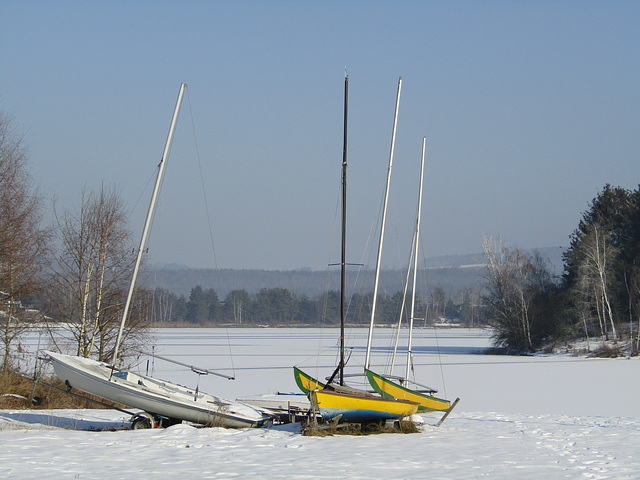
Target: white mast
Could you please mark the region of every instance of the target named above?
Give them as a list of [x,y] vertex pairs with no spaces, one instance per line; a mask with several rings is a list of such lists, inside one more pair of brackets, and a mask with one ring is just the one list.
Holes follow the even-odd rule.
[[389,161],[386,186],[381,227],[381,232],[380,236],[376,267],[371,317],[368,338],[365,363],[365,369],[370,369],[370,356],[376,305],[380,270],[386,220],[386,215],[392,166],[395,142],[396,129],[402,81],[402,77],[399,78],[393,127]]
[[172,140],[186,84],[182,83],[180,88],[178,97],[161,161],[158,166],[158,171],[141,239],[128,294],[124,308],[118,335],[112,360],[112,364],[115,366],[126,320],[128,315],[135,285],[138,272],[146,242],[146,239],[154,211],[156,200],[161,184],[165,166],[165,161],[168,155]]
[[411,311],[409,325],[408,349],[407,356],[407,361],[405,379],[409,378],[411,359],[412,361],[412,332],[414,320],[416,289],[416,281],[418,252],[420,228],[421,211],[424,167],[425,153],[426,138],[423,136],[422,147],[421,166],[419,186],[419,194],[417,214],[415,234],[414,249],[413,257],[414,257],[413,283],[412,292]]

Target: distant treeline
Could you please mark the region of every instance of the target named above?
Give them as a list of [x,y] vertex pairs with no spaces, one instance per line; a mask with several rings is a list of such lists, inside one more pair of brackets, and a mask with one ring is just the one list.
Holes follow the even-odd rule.
[[[250,294],[255,294],[264,288],[284,288],[301,295],[316,296],[332,289],[337,289],[340,283],[338,267],[325,270],[300,269],[294,270],[222,269],[196,268],[174,265],[150,265],[145,268],[147,273],[141,282],[151,289],[162,288],[177,295],[189,296],[192,288],[198,284],[206,289],[214,288],[221,297],[234,290],[245,290]],[[442,287],[446,292],[458,292],[471,288],[479,288],[483,280],[483,253],[479,252],[474,254],[431,257],[426,258],[423,267],[426,285]],[[380,289],[391,293],[402,290],[406,271],[401,269],[382,268],[380,280]],[[352,286],[357,285],[373,288],[374,271],[370,269],[348,269],[346,283],[349,290],[356,291]],[[544,247],[535,250],[543,257],[549,261],[553,274],[561,274],[563,266],[562,254],[564,250],[560,247]]]
[[[191,289],[190,296],[178,295],[161,288],[153,291],[153,319],[164,324],[183,322],[198,325],[215,323],[237,325],[305,325],[340,324],[340,293],[334,289],[313,297],[301,295],[284,288],[264,288],[255,294],[250,294],[244,289],[231,291],[221,300],[214,289],[207,289],[197,286]],[[430,290],[428,300],[417,294],[415,309],[418,324],[427,325],[445,318],[449,321],[471,324],[478,321],[478,311],[479,294],[477,290],[466,290],[456,303],[441,287]],[[372,302],[372,292],[361,294],[356,293],[349,296],[346,323],[366,325],[370,322]],[[392,295],[379,293],[376,311],[376,323],[396,323],[401,313],[403,293],[399,291]],[[404,317],[408,317],[409,305],[404,307]]]
[[[154,267],[147,268],[144,284],[149,288],[162,288],[177,295],[189,296],[193,287],[199,285],[205,289],[214,288],[222,298],[233,290],[245,290],[250,294],[255,294],[266,288],[281,288],[289,290],[299,295],[318,296],[329,290],[338,288],[340,284],[340,271],[336,268],[323,271],[301,270],[216,269]],[[426,285],[439,286],[448,292],[459,291],[469,288],[478,288],[482,280],[483,270],[477,258],[473,266],[467,267],[457,265],[427,268],[424,273]],[[389,292],[402,290],[407,271],[398,269],[383,269],[380,278],[380,289]],[[356,291],[358,285],[372,289],[374,281],[374,271],[370,269],[359,270],[354,269],[347,272],[348,295]]]
[[[197,325],[219,323],[239,325],[256,324],[335,324],[339,323],[340,293],[333,288],[340,283],[338,268],[325,271],[299,270],[280,271],[221,269],[199,269],[175,266],[149,268],[145,282],[152,293],[153,319],[159,322],[185,322]],[[485,271],[481,264],[481,254],[464,255],[428,258],[426,262],[428,266],[420,271],[421,284],[417,290],[416,316],[426,323],[443,320],[466,323],[478,322],[480,311],[480,292]],[[366,287],[358,289],[357,285],[373,286],[374,270],[347,271],[347,299],[348,307],[346,322],[354,324],[369,324],[373,297]],[[376,323],[395,323],[400,314],[403,288],[406,272],[399,269],[384,269],[380,276],[380,290],[376,312]],[[553,247],[539,250],[556,272],[561,264],[562,249]]]

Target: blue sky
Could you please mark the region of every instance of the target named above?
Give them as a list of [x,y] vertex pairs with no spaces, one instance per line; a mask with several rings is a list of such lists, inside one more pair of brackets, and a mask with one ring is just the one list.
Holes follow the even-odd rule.
[[[371,263],[374,256],[363,256],[377,241],[376,222],[385,182],[398,77],[403,77],[384,264],[391,267],[406,262],[416,207],[421,140],[428,137],[422,228],[426,256],[477,253],[482,234],[500,236],[506,244],[525,248],[565,245],[589,203],[606,183],[632,189],[640,184],[640,2],[542,1],[422,1],[112,1],[92,2],[0,1],[0,106],[25,134],[33,177],[49,207],[55,194],[59,210],[77,206],[82,188],[116,187],[132,210],[132,226],[138,238],[150,192],[148,185],[162,152],[180,82],[189,84],[169,164],[161,207],[149,245],[153,260],[219,268],[322,269],[338,258],[337,218],[342,148],[343,75],[346,65],[349,75],[349,261]],[[203,200],[204,182],[217,260],[212,256]]]

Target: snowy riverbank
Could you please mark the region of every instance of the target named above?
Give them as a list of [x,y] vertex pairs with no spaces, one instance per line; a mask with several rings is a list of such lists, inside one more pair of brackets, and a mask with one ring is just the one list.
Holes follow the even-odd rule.
[[77,431],[78,428],[119,428],[125,418],[117,412],[92,410],[31,413],[14,411],[0,411],[2,453],[0,457],[0,476],[4,478],[74,479],[229,478],[308,479],[365,479],[378,478],[401,479],[538,479],[581,478],[604,479],[637,479],[640,471],[640,418],[458,412],[439,428],[424,426],[420,434],[358,437],[302,437],[295,424],[267,429],[230,430],[179,425],[164,429],[137,431]]

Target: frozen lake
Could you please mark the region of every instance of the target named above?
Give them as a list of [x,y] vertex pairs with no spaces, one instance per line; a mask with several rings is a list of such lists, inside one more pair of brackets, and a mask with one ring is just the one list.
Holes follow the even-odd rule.
[[[640,395],[640,366],[637,359],[589,359],[558,355],[517,357],[480,354],[490,343],[490,330],[476,329],[439,329],[414,329],[413,354],[416,381],[439,389],[439,395],[452,400],[460,396],[461,401],[456,410],[574,415],[635,416],[639,414],[638,399]],[[155,329],[152,335],[154,353],[187,364],[235,376],[234,382],[212,375],[200,376],[183,367],[157,359],[139,358],[135,370],[184,385],[231,399],[266,393],[297,392],[292,372],[293,365],[321,378],[329,376],[337,364],[339,330],[335,328],[229,328],[181,329]],[[368,328],[347,329],[345,339],[350,355],[346,371],[360,374],[364,362]],[[372,350],[372,368],[383,372],[390,361],[393,339],[392,329],[377,328],[375,332]],[[404,373],[406,353],[406,337],[399,340],[401,348],[395,373]],[[44,340],[32,335],[26,343],[29,351],[45,347]]]

